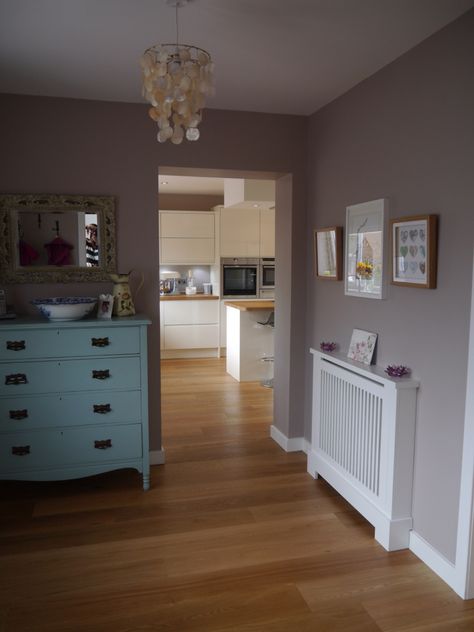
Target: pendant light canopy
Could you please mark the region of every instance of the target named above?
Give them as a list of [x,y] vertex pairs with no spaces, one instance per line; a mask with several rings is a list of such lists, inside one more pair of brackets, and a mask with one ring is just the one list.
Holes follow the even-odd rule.
[[197,46],[179,43],[178,9],[186,4],[188,0],[167,0],[168,5],[175,7],[176,15],[176,43],[153,45],[145,51],[140,61],[143,77],[143,95],[151,105],[148,115],[157,123],[159,130],[157,136],[158,142],[165,142],[169,139],[175,144],[180,144],[185,137],[190,141],[197,141],[200,135],[198,127],[202,119],[202,113],[207,97],[214,94],[213,72],[214,65],[208,52]]

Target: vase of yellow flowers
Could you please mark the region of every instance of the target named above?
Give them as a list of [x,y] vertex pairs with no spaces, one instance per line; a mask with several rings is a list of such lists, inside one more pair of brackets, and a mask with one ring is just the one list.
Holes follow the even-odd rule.
[[356,276],[359,281],[360,285],[362,289],[367,289],[368,285],[373,278],[374,269],[374,265],[369,261],[359,261],[356,266]]

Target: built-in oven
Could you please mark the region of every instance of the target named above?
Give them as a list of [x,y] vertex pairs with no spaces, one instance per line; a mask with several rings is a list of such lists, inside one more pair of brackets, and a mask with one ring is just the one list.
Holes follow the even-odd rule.
[[223,258],[221,261],[222,296],[225,298],[241,297],[248,298],[257,298],[259,289],[258,284],[259,260],[251,258]]
[[260,279],[260,290],[269,289],[275,289],[275,258],[261,258],[259,267],[260,269],[259,275]]

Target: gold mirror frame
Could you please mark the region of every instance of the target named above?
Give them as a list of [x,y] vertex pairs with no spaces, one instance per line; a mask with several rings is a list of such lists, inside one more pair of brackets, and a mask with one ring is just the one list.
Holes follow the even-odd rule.
[[[97,282],[109,280],[109,273],[116,273],[115,212],[115,201],[113,196],[44,195],[36,195],[0,194],[0,282],[5,284],[67,282]],[[44,212],[78,212],[97,213],[99,220],[98,225],[102,262],[96,267],[64,266],[16,266],[17,256],[17,232],[14,226],[17,211]]]

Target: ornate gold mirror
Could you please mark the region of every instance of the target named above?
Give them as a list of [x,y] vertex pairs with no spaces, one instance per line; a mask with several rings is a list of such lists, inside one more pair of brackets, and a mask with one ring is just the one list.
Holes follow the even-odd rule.
[[110,196],[28,195],[16,195],[2,194],[0,198],[0,283],[29,283],[95,281],[109,280],[108,274],[116,271],[115,220],[115,207],[114,198]]

